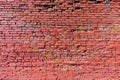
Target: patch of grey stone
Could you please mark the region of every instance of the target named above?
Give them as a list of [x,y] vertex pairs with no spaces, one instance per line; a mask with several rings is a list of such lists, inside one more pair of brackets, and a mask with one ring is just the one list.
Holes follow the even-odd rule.
[[19,4],[19,7],[24,8],[28,7],[28,5],[26,4]]
[[8,13],[4,15],[8,18],[16,18],[16,14],[10,13]]

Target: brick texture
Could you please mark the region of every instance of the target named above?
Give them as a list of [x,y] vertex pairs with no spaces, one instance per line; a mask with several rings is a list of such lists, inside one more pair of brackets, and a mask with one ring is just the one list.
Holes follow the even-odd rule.
[[120,0],[0,0],[0,80],[120,80],[120,22]]

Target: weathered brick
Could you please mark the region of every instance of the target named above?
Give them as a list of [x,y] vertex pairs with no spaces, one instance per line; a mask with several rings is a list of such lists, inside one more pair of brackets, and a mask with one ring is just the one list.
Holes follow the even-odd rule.
[[119,71],[120,73],[119,60],[120,60],[119,53],[119,40],[120,36],[119,35],[120,29],[119,23],[120,19],[119,10],[119,0],[43,0],[33,0],[35,1],[29,0],[0,0],[0,52],[1,50],[0,57],[0,79],[3,80],[61,80],[119,80]]

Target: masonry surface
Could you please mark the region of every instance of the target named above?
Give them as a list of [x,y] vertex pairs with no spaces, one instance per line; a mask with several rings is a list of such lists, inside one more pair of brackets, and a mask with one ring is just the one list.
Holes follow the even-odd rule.
[[0,80],[120,80],[120,0],[0,0]]

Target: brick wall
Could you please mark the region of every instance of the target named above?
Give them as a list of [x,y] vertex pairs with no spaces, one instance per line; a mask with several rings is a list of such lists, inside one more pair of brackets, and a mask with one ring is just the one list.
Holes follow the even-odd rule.
[[120,5],[119,0],[0,0],[0,80],[119,80],[120,78],[120,39]]

